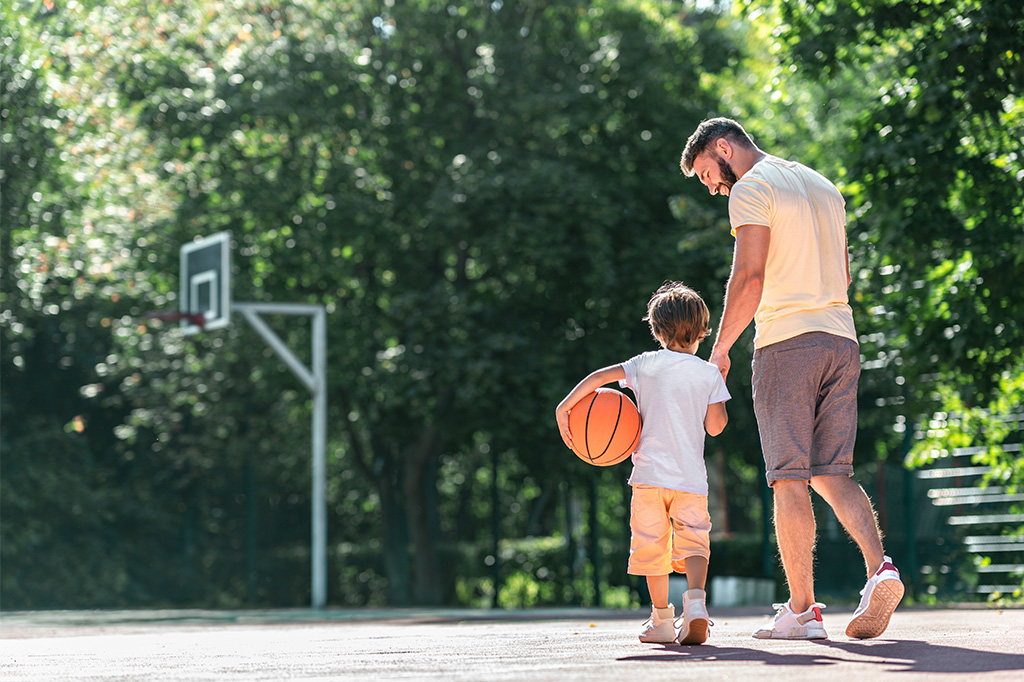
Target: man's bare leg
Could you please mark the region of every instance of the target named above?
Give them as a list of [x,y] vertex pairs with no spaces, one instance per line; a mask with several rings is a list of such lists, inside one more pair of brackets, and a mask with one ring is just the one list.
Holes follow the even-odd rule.
[[790,609],[798,614],[807,610],[815,602],[813,582],[813,557],[816,529],[810,496],[806,480],[779,480],[772,484],[774,499],[774,522],[780,554],[790,593]]
[[862,639],[877,637],[886,631],[893,613],[903,596],[905,590],[896,568],[884,556],[881,536],[874,511],[870,501],[863,489],[852,478],[845,476],[813,477],[811,484],[833,508],[838,519],[857,544],[864,556],[867,578],[860,603],[846,629],[847,636]]
[[819,476],[811,479],[811,486],[831,507],[840,523],[855,542],[863,554],[867,576],[870,578],[883,562],[884,552],[877,520],[869,498],[863,489],[853,478],[843,475],[835,476]]

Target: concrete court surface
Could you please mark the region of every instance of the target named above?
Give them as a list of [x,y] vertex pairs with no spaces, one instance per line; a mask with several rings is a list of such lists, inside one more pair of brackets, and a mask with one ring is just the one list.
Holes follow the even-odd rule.
[[647,612],[570,609],[511,611],[381,609],[356,610],[0,612],[0,680],[7,682],[78,680],[239,682],[253,680],[367,680],[648,682],[694,680],[856,682],[940,680],[946,682],[1024,681],[1024,609],[997,609],[973,604],[948,608],[900,607],[882,638],[862,641],[848,639],[843,632],[853,609],[826,610],[823,614],[831,639],[817,642],[754,640],[750,633],[769,620],[770,608],[712,609],[713,628],[709,642],[700,646],[644,644],[636,639]]

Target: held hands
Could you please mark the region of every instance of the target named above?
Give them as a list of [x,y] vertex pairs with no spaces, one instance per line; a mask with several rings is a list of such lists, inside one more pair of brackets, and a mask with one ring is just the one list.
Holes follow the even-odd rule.
[[709,363],[717,367],[722,375],[724,381],[727,377],[727,375],[731,366],[731,362],[728,355],[728,351],[714,347],[709,358]]

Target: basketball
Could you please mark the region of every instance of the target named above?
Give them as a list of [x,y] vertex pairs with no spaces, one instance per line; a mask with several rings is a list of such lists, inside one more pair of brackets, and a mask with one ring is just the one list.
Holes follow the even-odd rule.
[[600,388],[583,398],[571,408],[569,416],[569,428],[572,439],[574,453],[582,460],[595,466],[610,466],[623,461],[631,455],[639,443],[641,422],[638,410],[630,398],[616,389]]

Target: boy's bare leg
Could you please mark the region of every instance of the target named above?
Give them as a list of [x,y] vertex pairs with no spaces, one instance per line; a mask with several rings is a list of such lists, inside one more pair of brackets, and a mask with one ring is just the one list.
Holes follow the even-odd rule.
[[690,556],[685,559],[685,570],[688,589],[705,589],[708,571],[708,559],[701,556]]
[[780,554],[790,593],[790,608],[797,614],[804,612],[815,602],[813,583],[813,556],[816,528],[810,496],[805,480],[777,480],[772,485],[774,500],[774,521]]
[[706,595],[704,591],[708,569],[708,559],[701,556],[690,556],[685,558],[685,570],[687,579],[688,589],[683,595],[683,622],[677,640],[682,645],[702,644],[708,640],[708,630],[711,624],[706,605]]
[[811,479],[811,486],[832,508],[838,520],[858,546],[864,557],[867,576],[870,578],[883,562],[884,552],[876,517],[869,498],[863,489],[853,478],[844,475],[815,477]]
[[659,576],[646,576],[648,589],[651,597],[653,607],[661,609],[669,607],[669,575],[663,575]]

